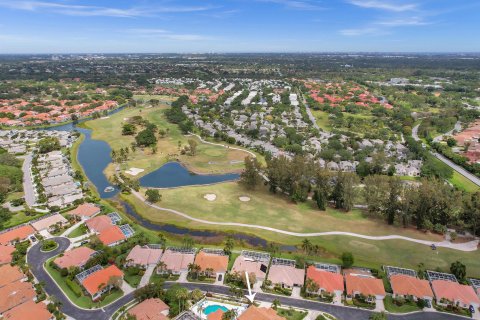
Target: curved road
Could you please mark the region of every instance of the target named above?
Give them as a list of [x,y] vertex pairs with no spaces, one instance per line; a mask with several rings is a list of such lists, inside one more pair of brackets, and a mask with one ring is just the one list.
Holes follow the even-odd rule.
[[448,241],[436,242],[418,239],[397,235],[375,236],[370,236],[348,232],[334,231],[310,233],[300,233],[283,230],[265,226],[230,222],[217,222],[196,218],[182,212],[172,209],[161,207],[149,202],[145,201],[144,197],[138,192],[131,190],[132,193],[141,201],[153,208],[160,210],[169,212],[190,220],[201,223],[213,225],[244,227],[264,230],[297,237],[313,237],[335,235],[341,235],[361,238],[364,239],[377,241],[388,240],[404,240],[430,246],[434,244],[438,247],[443,247],[468,252],[477,250],[479,241],[477,240],[464,243],[452,243]]
[[[80,308],[72,304],[59,288],[43,267],[44,263],[49,259],[65,251],[70,246],[70,242],[69,238],[57,237],[51,239],[57,242],[59,246],[56,250],[46,253],[41,252],[40,242],[30,248],[27,254],[27,260],[31,271],[38,281],[43,281],[45,284],[45,290],[48,294],[56,297],[62,304],[61,311],[72,318],[79,320],[108,320],[118,309],[134,299],[134,294],[133,292],[122,297],[111,304],[101,309],[90,310]],[[297,299],[262,293],[258,293],[256,296],[258,300],[266,302],[271,302],[275,299],[279,299],[282,304],[298,308],[321,311],[327,312],[335,316],[340,320],[367,320],[372,312],[367,310],[347,307],[300,299]],[[389,319],[402,320],[438,320],[463,319],[465,318],[452,315],[434,312],[419,312],[405,315],[389,315]],[[205,292],[230,295],[229,288],[225,286],[195,283],[182,283],[180,284],[190,290],[199,289]],[[169,282],[165,284],[166,289],[176,283]]]
[[[433,152],[429,150],[430,153],[435,157],[469,180],[478,186],[480,186],[480,179],[476,176],[466,170],[462,167],[456,164],[439,153]],[[419,124],[412,128],[412,136],[414,140],[419,141],[418,132]]]

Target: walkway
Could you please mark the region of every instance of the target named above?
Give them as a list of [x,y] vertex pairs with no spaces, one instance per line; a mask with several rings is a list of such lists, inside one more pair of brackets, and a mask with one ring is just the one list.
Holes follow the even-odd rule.
[[264,226],[231,222],[215,222],[196,218],[182,212],[172,209],[160,207],[152,203],[147,202],[140,193],[132,190],[132,193],[141,201],[153,208],[160,210],[169,212],[190,220],[201,223],[212,225],[230,226],[251,228],[264,230],[296,237],[313,237],[337,235],[341,235],[362,238],[362,239],[379,241],[386,240],[404,240],[430,246],[434,244],[438,247],[443,247],[463,251],[473,251],[477,250],[479,240],[476,240],[464,243],[452,243],[447,241],[435,242],[396,235],[378,236],[370,236],[348,232],[335,231],[311,233],[300,233],[283,230]]
[[218,143],[214,143],[204,140],[203,138],[196,134],[192,133],[188,132],[190,133],[186,136],[194,136],[196,137],[203,143],[216,146],[220,146],[225,148],[233,150],[237,150],[245,152],[249,154],[254,158],[256,158],[256,155],[252,152],[248,150],[236,147],[233,147],[231,146]]
[[148,284],[151,277],[154,271],[156,266],[154,265],[149,265],[145,271],[145,272],[141,279],[138,287],[140,288],[145,286]]
[[[433,152],[429,150],[430,153],[435,157],[465,177],[478,186],[480,186],[480,179],[460,166],[454,163],[439,153]],[[419,141],[418,132],[419,124],[412,128],[412,136],[414,140]]]
[[22,166],[23,176],[23,185],[25,196],[25,200],[26,204],[30,207],[34,206],[36,202],[35,192],[34,190],[33,183],[31,175],[31,168],[32,156],[30,153],[25,156],[25,159]]

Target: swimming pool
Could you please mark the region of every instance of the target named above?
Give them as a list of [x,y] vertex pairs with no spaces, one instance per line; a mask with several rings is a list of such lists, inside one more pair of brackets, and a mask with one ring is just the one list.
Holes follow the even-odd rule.
[[208,305],[203,311],[204,314],[207,315],[208,315],[217,311],[218,310],[222,310],[223,312],[227,312],[228,310],[228,308],[224,306],[215,304],[211,304],[213,305]]

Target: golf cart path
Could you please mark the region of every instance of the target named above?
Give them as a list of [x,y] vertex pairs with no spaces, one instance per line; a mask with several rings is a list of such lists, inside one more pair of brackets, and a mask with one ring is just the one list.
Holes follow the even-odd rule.
[[473,251],[477,250],[479,240],[462,243],[452,243],[448,241],[435,242],[396,235],[376,236],[370,236],[348,232],[334,231],[311,233],[300,233],[283,230],[265,226],[256,225],[231,222],[217,222],[200,219],[191,216],[185,213],[172,209],[161,207],[147,201],[145,199],[140,193],[132,190],[132,194],[145,204],[156,209],[169,212],[190,220],[201,223],[212,225],[232,226],[259,229],[297,237],[313,237],[335,235],[340,235],[356,237],[369,240],[403,240],[417,243],[429,246],[433,244],[438,247],[442,247],[462,251]]

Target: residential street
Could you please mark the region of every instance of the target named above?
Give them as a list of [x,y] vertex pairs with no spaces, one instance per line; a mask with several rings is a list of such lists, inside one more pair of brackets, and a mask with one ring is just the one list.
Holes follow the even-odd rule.
[[[39,243],[30,248],[27,254],[27,261],[30,266],[32,272],[38,281],[46,282],[45,289],[48,294],[56,297],[62,304],[61,310],[69,316],[78,320],[107,320],[118,309],[127,303],[133,300],[133,291],[113,303],[101,309],[93,310],[86,310],[73,305],[43,268],[44,263],[50,258],[66,250],[70,244],[69,238],[57,237],[51,239],[56,241],[59,245],[57,249],[51,252],[46,253],[40,252],[41,244]],[[368,319],[371,312],[367,310],[346,307],[306,300],[279,296],[270,294],[259,293],[255,296],[257,300],[269,303],[278,298],[283,305],[300,308],[327,312],[342,320],[364,320]],[[409,320],[435,320],[462,319],[462,317],[434,312],[420,312],[418,313],[403,315],[390,315],[388,319]],[[180,284],[190,290],[197,289],[207,292],[222,294],[229,294],[229,287],[215,285],[195,283],[182,283]],[[166,289],[175,283],[174,282],[169,282],[165,284]]]
[[[480,186],[480,179],[466,170],[459,166],[454,163],[442,155],[438,153],[430,151],[429,151],[431,154],[444,163],[465,177],[478,186]],[[418,132],[419,124],[412,128],[412,136],[414,140],[419,141]]]
[[30,153],[25,156],[25,157],[22,168],[23,174],[23,185],[25,196],[25,201],[28,206],[32,208],[36,201],[36,200],[33,187],[33,182],[31,178],[30,168],[32,159],[32,157],[31,153]]

